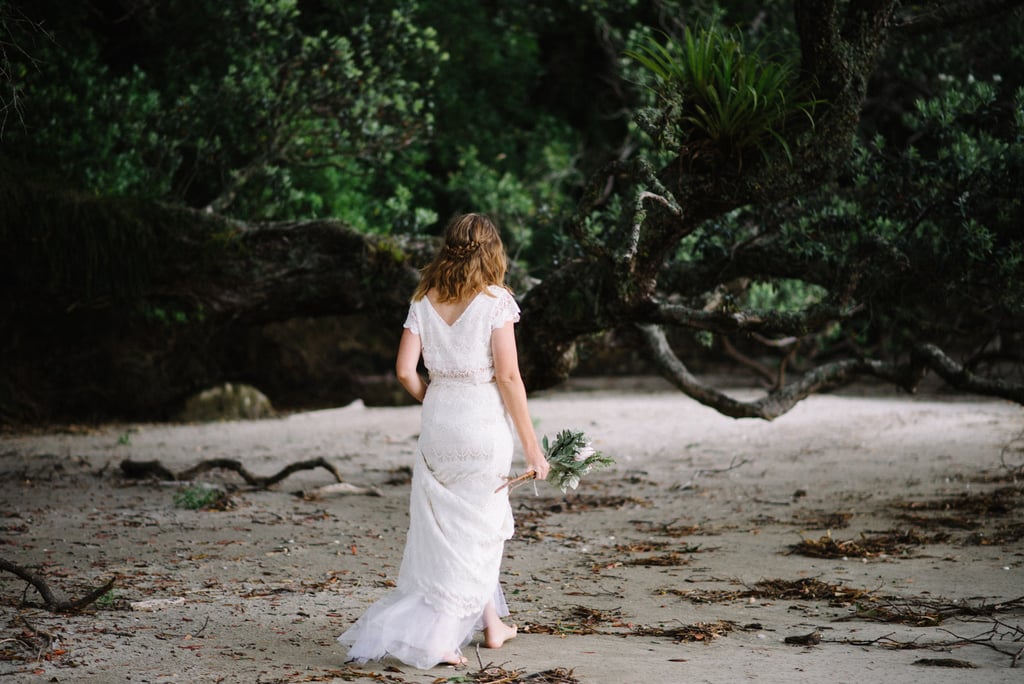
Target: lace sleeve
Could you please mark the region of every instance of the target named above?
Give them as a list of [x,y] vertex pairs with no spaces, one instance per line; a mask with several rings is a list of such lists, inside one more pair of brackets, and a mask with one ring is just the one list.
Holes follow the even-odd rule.
[[403,326],[404,328],[408,328],[411,332],[418,335],[420,334],[418,318],[414,302],[410,306],[408,314]]
[[514,297],[506,290],[502,288],[497,294],[498,301],[494,307],[491,322],[492,331],[498,329],[504,326],[508,321],[517,322],[520,320],[520,309]]

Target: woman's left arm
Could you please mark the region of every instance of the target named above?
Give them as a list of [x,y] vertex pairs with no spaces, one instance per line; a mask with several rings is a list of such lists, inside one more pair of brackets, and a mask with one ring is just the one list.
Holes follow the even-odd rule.
[[427,386],[417,369],[422,349],[420,336],[405,328],[401,339],[396,361],[396,373],[399,381],[412,397],[421,403],[424,398]]
[[491,343],[495,372],[495,380],[504,403],[519,437],[528,466],[536,472],[538,479],[546,479],[550,467],[538,442],[529,413],[527,398],[518,363],[518,358],[513,321],[508,321],[501,327],[493,330]]

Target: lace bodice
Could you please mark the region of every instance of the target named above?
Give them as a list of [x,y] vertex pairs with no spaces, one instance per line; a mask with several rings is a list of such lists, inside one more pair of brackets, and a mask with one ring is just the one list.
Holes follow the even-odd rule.
[[509,321],[519,321],[519,308],[514,298],[505,288],[492,285],[474,298],[456,321],[450,325],[440,316],[426,297],[412,303],[404,326],[421,338],[423,360],[430,374],[431,382],[446,381],[476,384],[489,382],[495,377],[491,347],[491,333]]

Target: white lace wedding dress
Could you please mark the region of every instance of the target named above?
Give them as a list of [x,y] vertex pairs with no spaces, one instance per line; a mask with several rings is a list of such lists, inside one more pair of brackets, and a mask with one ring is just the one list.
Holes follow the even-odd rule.
[[405,326],[421,337],[423,360],[431,379],[422,405],[422,427],[415,456],[410,504],[410,525],[396,588],[372,605],[338,640],[349,647],[349,659],[362,662],[391,656],[418,668],[430,668],[460,651],[482,626],[482,613],[488,601],[494,599],[500,617],[509,614],[498,581],[504,543],[513,533],[513,521],[507,491],[495,492],[509,472],[514,448],[512,426],[495,382],[490,333],[507,322],[519,320],[519,307],[506,289],[493,286],[476,297],[453,324],[448,326],[426,298],[412,303]]

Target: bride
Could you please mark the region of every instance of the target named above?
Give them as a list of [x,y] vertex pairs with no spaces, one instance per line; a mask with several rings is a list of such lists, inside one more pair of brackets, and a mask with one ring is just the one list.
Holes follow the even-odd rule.
[[[482,628],[486,647],[497,648],[516,635],[516,627],[500,620],[509,613],[498,579],[504,543],[514,532],[507,490],[495,491],[505,481],[512,464],[514,426],[529,468],[540,479],[547,478],[549,467],[534,432],[518,362],[513,324],[519,320],[519,307],[503,283],[508,261],[496,226],[482,214],[456,216],[446,228],[443,248],[423,272],[411,303],[396,361],[397,376],[409,394],[423,403],[420,435],[414,461],[408,534],[396,588],[372,605],[338,640],[349,647],[349,658],[359,663],[391,656],[418,668],[467,662],[460,649]],[[430,377],[427,385],[416,370],[421,354]]]

